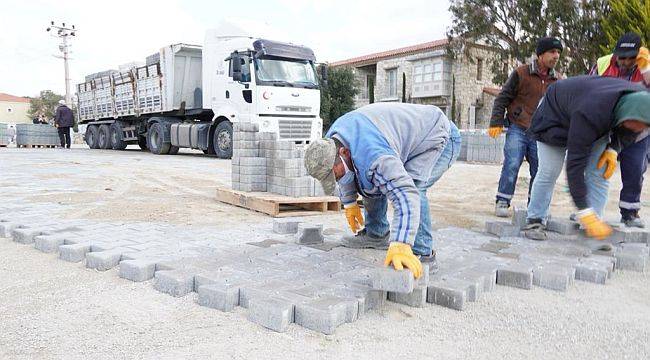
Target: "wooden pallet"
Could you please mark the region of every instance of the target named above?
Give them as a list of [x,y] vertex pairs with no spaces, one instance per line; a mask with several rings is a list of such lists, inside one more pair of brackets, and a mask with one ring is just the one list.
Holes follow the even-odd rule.
[[284,217],[299,216],[320,215],[332,212],[340,212],[341,206],[339,198],[330,196],[314,197],[292,197],[264,192],[250,192],[238,191],[226,188],[218,188],[216,192],[217,200],[229,204],[264,213],[274,217]]
[[18,148],[54,148],[57,146],[55,145],[43,145],[27,144],[23,144],[21,145],[17,145]]

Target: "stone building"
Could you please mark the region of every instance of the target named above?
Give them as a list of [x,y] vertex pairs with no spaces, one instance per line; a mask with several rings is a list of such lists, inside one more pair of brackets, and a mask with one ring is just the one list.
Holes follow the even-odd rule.
[[30,106],[30,99],[25,97],[20,97],[3,93],[0,93],[0,123],[16,124],[17,123],[32,123],[27,113]]
[[481,129],[488,127],[493,101],[499,89],[492,82],[493,75],[489,65],[489,58],[492,54],[488,47],[474,44],[469,50],[475,59],[471,62],[467,57],[451,58],[447,55],[446,48],[448,41],[444,39],[411,46],[370,54],[331,63],[330,67],[351,67],[356,75],[359,92],[355,101],[357,107],[376,102],[404,102],[437,105],[462,129]]

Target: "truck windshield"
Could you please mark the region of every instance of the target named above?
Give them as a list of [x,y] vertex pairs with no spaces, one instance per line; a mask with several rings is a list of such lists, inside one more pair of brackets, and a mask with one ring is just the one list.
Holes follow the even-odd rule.
[[318,88],[318,82],[314,68],[312,63],[306,60],[270,59],[255,59],[255,67],[257,83],[261,85],[287,86],[295,87]]

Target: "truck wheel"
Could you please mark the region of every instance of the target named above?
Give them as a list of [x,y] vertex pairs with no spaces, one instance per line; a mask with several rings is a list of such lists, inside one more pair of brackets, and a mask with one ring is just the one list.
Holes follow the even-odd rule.
[[122,126],[116,122],[111,125],[109,129],[109,133],[110,145],[113,150],[124,150],[127,145],[123,140],[123,133]]
[[169,154],[171,155],[175,155],[178,154],[180,148],[176,146],[171,145],[169,150]]
[[233,147],[233,133],[232,124],[228,121],[223,121],[218,124],[215,130],[213,137],[213,146],[215,154],[220,158],[226,159],[230,159],[232,157]]
[[146,136],[138,136],[138,146],[139,146],[141,150],[148,150],[147,144],[147,140]]
[[97,126],[93,125],[88,125],[85,134],[85,140],[90,149],[98,149],[98,130]]
[[159,155],[168,154],[170,149],[171,144],[163,142],[164,136],[164,132],[163,125],[159,123],[155,123],[150,126],[147,137],[147,146],[151,152],[151,153]]
[[110,129],[108,125],[104,124],[103,124],[99,126],[98,135],[98,145],[100,149],[110,149]]

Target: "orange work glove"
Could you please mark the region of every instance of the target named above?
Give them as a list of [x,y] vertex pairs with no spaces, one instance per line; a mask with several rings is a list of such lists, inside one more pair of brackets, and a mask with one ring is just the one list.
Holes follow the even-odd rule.
[[350,228],[352,232],[356,234],[364,225],[364,219],[360,207],[356,203],[345,207],[345,215],[348,222]]
[[503,126],[490,126],[488,130],[488,135],[493,138],[497,138],[503,131]]
[[595,238],[599,240],[603,240],[612,234],[612,228],[607,224],[600,219],[593,209],[588,208],[583,210],[582,210],[577,213],[577,219],[583,227],[587,236],[590,237]]
[[608,147],[601,155],[599,160],[597,164],[597,169],[601,169],[606,164],[606,168],[603,174],[603,178],[607,180],[612,176],[616,168],[617,164],[617,159],[618,153],[614,150]]
[[413,253],[410,245],[405,243],[397,242],[391,242],[388,248],[384,264],[388,267],[391,263],[396,270],[403,270],[404,267],[408,268],[413,274],[416,279],[421,277],[423,272],[422,265],[420,261]]

